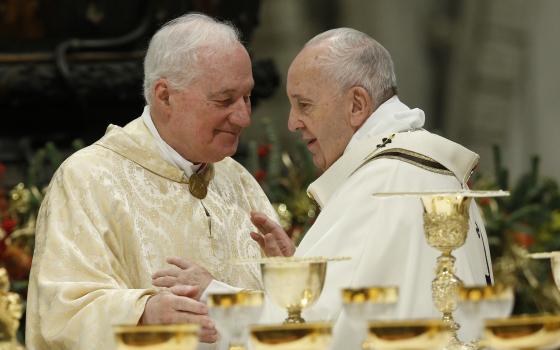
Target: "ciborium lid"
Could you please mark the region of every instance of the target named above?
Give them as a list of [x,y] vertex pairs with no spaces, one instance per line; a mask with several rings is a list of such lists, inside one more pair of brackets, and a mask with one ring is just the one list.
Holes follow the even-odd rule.
[[473,197],[477,198],[492,197],[502,197],[509,196],[511,192],[502,190],[492,191],[466,190],[430,190],[428,191],[398,192],[378,192],[373,194],[374,197],[411,197],[434,196],[450,196]]
[[239,264],[255,263],[264,264],[281,264],[304,263],[320,263],[329,262],[350,260],[352,258],[347,256],[331,257],[314,256],[308,257],[300,257],[293,256],[289,257],[268,257],[258,258],[238,259],[233,261],[234,263]]
[[560,258],[560,251],[553,251],[549,252],[541,252],[528,254],[528,257],[535,259],[543,259]]

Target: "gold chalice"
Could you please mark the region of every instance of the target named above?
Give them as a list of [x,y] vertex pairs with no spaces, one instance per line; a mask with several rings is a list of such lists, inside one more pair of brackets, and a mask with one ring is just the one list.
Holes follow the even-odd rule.
[[481,342],[481,344],[496,350],[526,350],[549,349],[557,349],[560,345],[560,315],[547,315],[543,316],[535,315],[528,316],[527,315],[501,319],[486,320],[485,325],[484,338]]
[[291,324],[253,326],[250,331],[251,335],[250,337],[254,350],[325,350],[329,347],[332,337],[332,323],[295,323]]
[[509,316],[512,310],[514,301],[514,295],[513,288],[502,284],[497,284],[490,286],[477,286],[461,287],[459,291],[459,303],[458,307],[465,315],[472,327],[467,327],[466,331],[468,331],[467,337],[475,341],[481,337],[483,332],[483,323],[484,319],[488,319],[503,318]]
[[371,321],[368,325],[368,338],[362,349],[389,350],[424,350],[443,349],[451,338],[451,334],[446,324],[440,320],[411,320],[407,321]]
[[458,341],[457,331],[460,327],[453,318],[453,312],[457,307],[459,292],[462,282],[454,273],[455,269],[454,265],[455,259],[451,252],[462,246],[465,242],[469,228],[469,208],[473,197],[491,197],[510,196],[508,191],[479,191],[461,190],[457,191],[412,192],[404,193],[378,193],[373,195],[380,197],[393,197],[397,196],[408,197],[420,197],[424,210],[424,227],[427,243],[442,253],[437,259],[436,270],[436,276],[432,283],[432,294],[434,305],[443,314],[442,319],[451,332],[452,336],[448,349],[460,348],[469,348],[473,347]]
[[315,303],[321,294],[325,281],[327,269],[327,262],[345,260],[350,259],[343,257],[335,257],[331,258],[321,257],[271,257],[258,259],[241,260],[240,263],[259,263],[261,267],[261,271],[265,290],[272,301],[281,307],[287,310],[288,316],[284,322],[287,323],[301,323],[305,322],[301,315],[303,309],[309,307]]
[[360,343],[364,342],[367,336],[367,320],[386,320],[392,318],[398,301],[398,287],[394,286],[373,286],[375,287],[355,288],[347,288],[342,290],[343,309],[348,317],[349,324],[352,328],[357,339]]
[[131,350],[135,349],[152,350],[195,350],[198,344],[199,326],[194,324],[177,324],[173,325],[120,325],[113,328],[117,346],[117,350]]
[[554,251],[552,252],[535,253],[528,255],[532,258],[537,259],[545,259],[549,258],[551,262],[551,267],[555,283],[558,289],[560,290],[560,251]]
[[219,333],[229,342],[228,347],[229,350],[246,350],[248,338],[248,326],[253,323],[257,322],[261,314],[264,297],[264,293],[260,291],[242,291],[237,293],[209,294],[207,303],[209,307],[209,314],[216,323]]

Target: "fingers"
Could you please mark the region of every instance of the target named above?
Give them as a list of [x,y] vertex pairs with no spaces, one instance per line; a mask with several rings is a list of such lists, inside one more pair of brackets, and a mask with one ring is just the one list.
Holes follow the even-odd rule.
[[250,235],[253,240],[256,241],[263,250],[265,249],[265,243],[263,235],[259,233],[255,232],[250,232]]
[[214,328],[201,327],[199,335],[199,339],[201,342],[208,343],[213,343],[217,341],[218,339],[218,331]]
[[194,263],[191,263],[188,261],[179,257],[170,257],[166,259],[167,264],[168,263],[174,265],[180,268],[181,269],[188,269]]
[[191,298],[180,296],[174,295],[172,302],[172,308],[177,311],[181,311],[186,314],[204,315],[208,313],[208,307],[204,304]]
[[171,276],[176,277],[180,274],[178,273],[181,271],[176,268],[167,268],[169,269],[164,269],[156,271],[152,276],[152,279],[154,279],[165,276]]
[[265,244],[266,247],[265,252],[268,256],[281,256],[283,255],[281,250],[279,246],[278,245],[276,237],[273,237],[275,236],[271,234],[267,234],[263,236]]
[[182,296],[191,298],[196,297],[200,290],[197,286],[183,285],[176,285],[169,288],[169,291],[178,296]]
[[159,277],[152,280],[152,284],[155,286],[160,287],[168,287],[166,288],[172,287],[178,284],[179,283],[176,277],[168,276],[162,276],[164,277]]
[[279,229],[283,231],[281,227],[273,221],[270,219],[264,214],[257,212],[252,212],[251,215],[251,220],[256,227],[263,233],[267,233]]

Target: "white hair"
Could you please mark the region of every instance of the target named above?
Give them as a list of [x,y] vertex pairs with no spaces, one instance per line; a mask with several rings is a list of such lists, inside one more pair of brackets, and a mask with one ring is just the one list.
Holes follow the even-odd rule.
[[144,61],[144,98],[149,105],[152,100],[154,85],[158,79],[165,78],[172,88],[179,89],[186,87],[200,72],[199,55],[202,48],[212,51],[228,48],[240,43],[238,30],[229,23],[220,22],[206,15],[195,13],[191,13],[170,21],[157,31],[150,41]]
[[356,86],[362,86],[378,106],[388,98],[396,93],[397,85],[393,62],[389,53],[381,44],[366,34],[351,28],[338,28],[321,33],[308,41],[305,47],[316,46],[326,44],[328,53],[318,59],[327,75],[334,79],[340,90]]

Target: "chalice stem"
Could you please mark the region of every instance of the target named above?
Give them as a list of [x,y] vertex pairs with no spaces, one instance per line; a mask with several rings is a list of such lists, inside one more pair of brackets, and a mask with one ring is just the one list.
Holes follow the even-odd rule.
[[305,321],[302,317],[301,314],[302,310],[299,308],[296,307],[292,308],[288,308],[288,316],[284,322],[288,324],[293,323],[305,323]]
[[452,337],[450,344],[450,348],[455,348],[454,344],[462,344],[458,339],[457,332],[460,327],[455,321],[453,317],[453,312],[457,307],[459,294],[459,290],[462,285],[462,281],[454,274],[454,265],[455,259],[449,252],[445,252],[437,258],[436,277],[432,283],[432,291],[434,304],[439,311],[442,312],[442,320],[448,328]]

